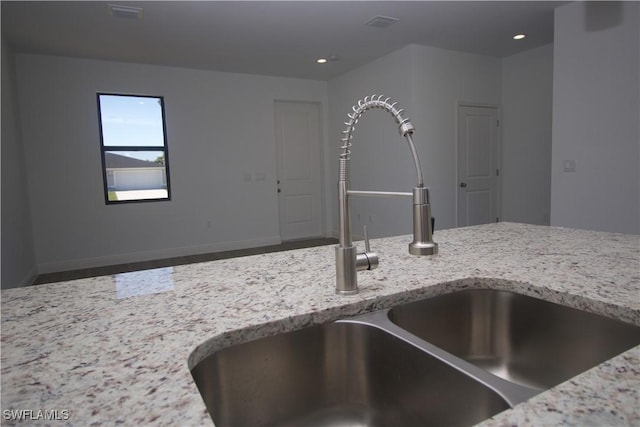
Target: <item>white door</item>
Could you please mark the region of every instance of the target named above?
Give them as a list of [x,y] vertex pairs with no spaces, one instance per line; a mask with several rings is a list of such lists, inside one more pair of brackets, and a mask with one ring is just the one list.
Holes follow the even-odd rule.
[[320,104],[297,102],[275,102],[275,119],[277,154],[280,231],[282,241],[323,236],[323,217],[322,176],[320,112]]
[[458,180],[457,215],[457,226],[464,226],[489,223],[499,221],[498,214],[498,178],[499,174],[498,157],[498,113],[496,107],[486,107],[458,105],[457,110],[457,153],[458,161],[457,176]]

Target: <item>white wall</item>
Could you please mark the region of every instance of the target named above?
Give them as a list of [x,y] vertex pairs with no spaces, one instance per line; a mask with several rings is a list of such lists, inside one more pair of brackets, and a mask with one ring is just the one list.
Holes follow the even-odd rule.
[[502,194],[502,220],[509,221],[548,225],[550,220],[551,170],[551,148],[553,89],[553,45],[549,44],[538,48],[508,57],[502,60]]
[[2,73],[1,91],[2,95],[1,154],[1,230],[2,234],[1,263],[1,288],[7,288],[19,286],[31,283],[36,276],[36,265],[31,224],[31,214],[28,197],[25,161],[20,128],[15,80],[14,54],[2,38]]
[[[436,219],[436,229],[455,227],[456,177],[455,121],[456,101],[496,104],[500,102],[500,59],[415,45],[411,45],[339,77],[329,82],[331,170],[337,171],[337,159],[340,135],[346,116],[355,102],[372,92],[383,93],[399,103],[416,127],[414,138],[421,160],[426,185],[431,189],[432,212]],[[352,188],[366,190],[411,191],[417,180],[410,153],[391,116],[385,112],[374,110],[364,114],[354,133],[352,152]],[[367,225],[371,236],[376,237],[411,233],[411,199],[378,199],[354,197],[352,201],[352,221],[355,234],[360,234],[361,225]],[[333,200],[337,199],[335,181],[331,187]]]
[[[638,123],[640,115],[639,87],[639,51],[640,4],[635,2],[590,3],[575,2],[556,9],[555,26],[551,221],[551,225],[640,234],[640,139]],[[576,172],[563,172],[564,160],[575,160]]]
[[[18,81],[37,262],[39,273],[61,270],[277,243],[279,236],[273,102],[278,99],[321,102],[326,109],[326,82],[212,72],[156,66],[22,54],[17,56]],[[104,205],[96,99],[96,92],[130,93],[164,96],[172,192],[172,201],[115,205]],[[255,174],[266,174],[266,181],[256,181]],[[253,175],[251,182],[244,182],[246,173]]]

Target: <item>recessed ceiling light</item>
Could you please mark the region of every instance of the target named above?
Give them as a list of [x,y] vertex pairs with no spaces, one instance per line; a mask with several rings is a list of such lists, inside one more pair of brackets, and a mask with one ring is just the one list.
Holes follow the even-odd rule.
[[335,62],[340,60],[340,58],[339,56],[335,54],[332,54],[326,57],[319,58],[315,61],[319,64],[324,64],[328,62]]
[[516,40],[521,40],[525,38],[526,36],[526,34],[520,33],[521,34],[517,34],[513,36],[513,39]]

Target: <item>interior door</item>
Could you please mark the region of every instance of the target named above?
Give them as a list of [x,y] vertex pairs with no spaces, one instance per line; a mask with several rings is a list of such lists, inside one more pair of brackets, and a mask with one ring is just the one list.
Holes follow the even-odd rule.
[[458,170],[457,225],[464,226],[489,223],[499,221],[498,214],[498,178],[499,174],[498,161],[498,112],[496,107],[486,107],[458,105],[457,110],[457,142]]
[[279,212],[280,218],[280,232],[282,241],[322,236],[323,230],[322,166],[321,149],[320,105],[315,103],[293,102],[279,102],[275,102],[275,120],[277,152]]

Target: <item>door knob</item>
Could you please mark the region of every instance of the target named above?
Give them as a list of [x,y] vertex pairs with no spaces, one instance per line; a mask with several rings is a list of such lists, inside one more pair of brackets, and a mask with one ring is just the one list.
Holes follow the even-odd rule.
[[279,187],[277,190],[278,193],[281,193],[281,189]]
[[460,185],[461,188],[465,188],[467,187],[467,183],[463,182],[461,182]]

